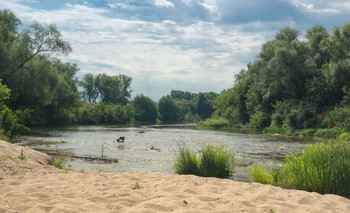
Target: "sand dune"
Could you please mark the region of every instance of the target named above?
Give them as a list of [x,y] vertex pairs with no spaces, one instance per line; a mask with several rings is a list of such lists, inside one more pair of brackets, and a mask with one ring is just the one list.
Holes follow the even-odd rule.
[[[350,212],[350,200],[336,195],[324,195],[296,190],[288,190],[277,187],[253,183],[246,183],[223,179],[198,177],[191,175],[179,175],[144,172],[132,172],[114,173],[91,171],[82,169],[62,170],[57,169],[50,165],[53,159],[45,154],[26,148],[0,141],[0,157],[9,154],[13,154],[12,158],[0,162],[0,212],[277,212],[337,212],[341,213]],[[16,157],[24,150],[25,160],[21,160]]]

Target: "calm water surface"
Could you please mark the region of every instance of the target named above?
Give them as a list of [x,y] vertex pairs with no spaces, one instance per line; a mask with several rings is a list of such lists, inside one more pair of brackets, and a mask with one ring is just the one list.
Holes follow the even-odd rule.
[[[250,181],[246,168],[255,163],[259,163],[268,166],[282,165],[284,156],[292,152],[298,152],[306,146],[306,142],[301,139],[281,136],[257,134],[249,134],[242,132],[233,132],[200,130],[196,129],[195,125],[153,125],[151,126],[130,127],[110,126],[76,126],[64,128],[42,128],[32,129],[31,134],[18,138],[15,142],[21,145],[29,147],[42,152],[51,153],[59,152],[68,153],[72,155],[80,156],[103,157],[107,158],[118,159],[118,163],[105,164],[89,161],[73,159],[68,162],[74,168],[81,168],[97,170],[122,171],[148,171],[166,173],[173,173],[172,165],[176,154],[179,150],[179,146],[185,146],[196,151],[200,150],[202,146],[208,143],[218,143],[223,144],[236,151],[236,158],[239,163],[231,179],[243,181]],[[116,139],[121,136],[125,136],[125,143],[121,146],[116,143]]]

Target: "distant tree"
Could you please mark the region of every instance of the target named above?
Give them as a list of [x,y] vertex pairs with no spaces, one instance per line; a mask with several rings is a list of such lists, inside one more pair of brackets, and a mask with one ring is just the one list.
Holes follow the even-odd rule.
[[95,81],[97,82],[97,88],[99,92],[102,101],[106,103],[119,104],[127,104],[131,95],[131,91],[130,87],[132,79],[132,78],[125,75],[122,75],[110,76],[104,73],[105,74],[100,74],[95,77]]
[[174,100],[168,95],[167,96],[163,96],[159,101],[158,106],[159,108],[160,118],[162,122],[176,122],[178,119],[178,108]]
[[96,103],[97,100],[99,96],[98,83],[96,78],[90,73],[89,73],[84,76],[82,81],[79,81],[79,85],[83,87],[84,91],[82,92],[83,98],[86,101],[84,102],[92,103]]
[[138,95],[133,99],[132,104],[134,112],[135,119],[136,121],[145,122],[149,122],[154,123],[158,117],[158,112],[157,108],[156,103],[149,98],[141,94],[142,95]]

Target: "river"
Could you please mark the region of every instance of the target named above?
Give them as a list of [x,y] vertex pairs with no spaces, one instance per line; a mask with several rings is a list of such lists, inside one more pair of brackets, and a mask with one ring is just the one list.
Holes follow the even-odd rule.
[[[262,164],[268,167],[279,166],[283,164],[284,157],[288,154],[302,150],[306,145],[306,141],[299,138],[288,137],[284,136],[248,133],[241,131],[218,131],[197,129],[195,125],[187,124],[179,125],[154,125],[133,127],[121,126],[74,126],[62,128],[33,128],[30,134],[17,138],[14,142],[20,145],[32,148],[39,151],[47,153],[65,153],[76,156],[89,156],[99,158],[117,159],[119,163],[105,163],[73,158],[68,161],[72,168],[82,168],[87,169],[119,172],[126,171],[148,171],[166,173],[174,173],[172,167],[176,154],[179,150],[179,146],[191,148],[197,152],[206,144],[223,144],[228,148],[235,150],[237,164],[234,174],[228,178],[240,181],[251,181],[247,172],[247,168],[255,163]],[[123,146],[116,142],[116,139],[122,136],[126,138]]]

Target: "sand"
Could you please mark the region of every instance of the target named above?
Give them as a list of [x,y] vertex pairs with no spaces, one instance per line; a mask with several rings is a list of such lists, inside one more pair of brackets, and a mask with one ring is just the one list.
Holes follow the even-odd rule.
[[[237,182],[225,179],[199,177],[191,175],[180,175],[143,172],[126,172],[118,173],[91,171],[81,169],[61,170],[52,166],[52,158],[45,154],[26,148],[0,141],[0,157],[10,153],[14,155],[10,158],[0,162],[0,212],[116,212],[269,212],[336,212],[343,213],[350,212],[350,200],[340,196],[328,194],[324,195],[297,190],[288,190],[273,186],[254,183]],[[23,149],[26,160],[17,159]]]

